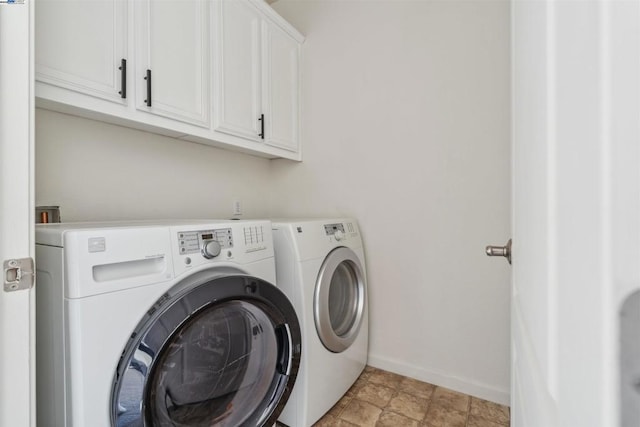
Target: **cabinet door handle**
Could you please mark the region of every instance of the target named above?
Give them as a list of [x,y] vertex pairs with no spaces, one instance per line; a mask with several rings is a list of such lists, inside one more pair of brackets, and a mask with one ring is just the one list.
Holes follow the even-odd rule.
[[121,98],[126,99],[127,95],[126,92],[127,92],[126,69],[126,63],[127,63],[126,59],[121,59],[121,64],[119,68],[121,72],[121,91],[120,89],[119,93],[121,96]]
[[259,135],[260,138],[264,140],[265,138],[264,131],[265,127],[264,120],[264,114],[261,114],[260,118],[258,119],[261,123],[261,132]]
[[146,81],[146,86],[147,96],[145,100],[144,101],[148,107],[152,107],[151,88],[152,88],[151,84],[151,70],[147,68],[146,72],[146,76],[144,78]]

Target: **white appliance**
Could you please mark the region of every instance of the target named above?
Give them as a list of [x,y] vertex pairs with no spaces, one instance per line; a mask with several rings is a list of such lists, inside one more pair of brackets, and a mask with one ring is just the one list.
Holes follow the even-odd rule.
[[273,425],[283,407],[296,377],[300,354],[300,332],[294,309],[284,294],[273,285],[275,278],[271,225],[268,221],[193,221],[176,223],[163,222],[47,224],[36,226],[37,286],[37,379],[38,425],[63,426],[208,426]]
[[368,315],[364,252],[357,222],[353,219],[328,219],[324,220],[273,220],[273,229],[276,258],[277,286],[287,295],[294,305],[302,331],[302,353],[299,373],[290,398],[278,421],[292,427],[309,427],[320,418],[347,392],[366,366],[368,347]]

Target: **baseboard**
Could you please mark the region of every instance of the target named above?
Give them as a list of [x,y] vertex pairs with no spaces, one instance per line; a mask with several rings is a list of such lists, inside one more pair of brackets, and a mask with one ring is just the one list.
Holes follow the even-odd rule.
[[509,390],[502,390],[466,379],[457,377],[441,372],[430,370],[403,362],[370,354],[368,358],[368,365],[381,369],[427,382],[435,385],[445,387],[463,393],[500,404],[510,406],[510,394]]

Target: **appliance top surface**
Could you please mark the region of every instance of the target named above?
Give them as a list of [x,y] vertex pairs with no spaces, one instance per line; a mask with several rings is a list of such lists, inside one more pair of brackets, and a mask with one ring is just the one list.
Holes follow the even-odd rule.
[[357,222],[354,218],[344,217],[330,218],[326,217],[312,218],[306,218],[276,218],[270,219],[274,228],[299,224],[301,225],[306,224],[308,225],[313,224],[321,224],[321,225],[333,223],[346,222]]
[[181,226],[198,228],[225,227],[231,227],[239,224],[246,225],[256,223],[268,223],[268,220],[230,220],[194,219],[170,220],[139,220],[117,221],[87,222],[50,223],[46,224],[36,224],[35,230],[36,244],[42,244],[56,246],[62,246],[64,233],[72,231],[89,230],[120,229],[138,229],[152,227],[172,227]]

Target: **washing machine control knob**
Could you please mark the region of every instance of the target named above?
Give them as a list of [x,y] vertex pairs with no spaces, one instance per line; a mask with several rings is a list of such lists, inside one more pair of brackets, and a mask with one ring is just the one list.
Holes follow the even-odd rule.
[[342,240],[345,236],[344,232],[343,232],[340,230],[336,230],[334,234],[334,238],[338,241]]
[[221,251],[221,245],[215,240],[208,240],[203,242],[201,250],[203,257],[207,259],[211,259],[219,255]]

